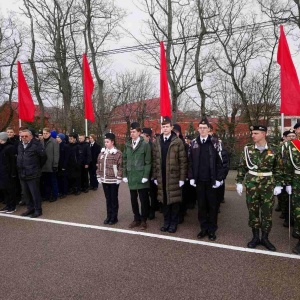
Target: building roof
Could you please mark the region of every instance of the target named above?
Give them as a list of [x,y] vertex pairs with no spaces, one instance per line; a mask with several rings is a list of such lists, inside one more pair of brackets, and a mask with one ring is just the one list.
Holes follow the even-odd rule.
[[[34,115],[35,117],[39,117],[41,113],[40,108],[40,106],[36,104],[34,104],[35,110]],[[18,102],[14,101],[12,101],[11,104],[12,108],[18,116]],[[50,118],[50,116],[45,110],[44,115],[45,118]],[[4,105],[8,105],[9,103],[9,101],[6,101],[2,104]]]

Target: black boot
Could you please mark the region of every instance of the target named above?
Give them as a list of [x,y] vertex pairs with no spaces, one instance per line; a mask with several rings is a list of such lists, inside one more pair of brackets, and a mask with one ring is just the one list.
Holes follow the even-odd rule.
[[256,246],[260,244],[259,231],[259,229],[257,229],[253,228],[252,230],[253,234],[253,237],[251,241],[247,244],[248,248],[256,248]]
[[266,232],[262,232],[261,245],[265,246],[268,250],[272,251],[276,251],[276,249],[274,245],[269,241],[268,237],[268,233]]
[[300,252],[300,239],[299,241],[293,250],[293,253],[298,254],[299,256]]

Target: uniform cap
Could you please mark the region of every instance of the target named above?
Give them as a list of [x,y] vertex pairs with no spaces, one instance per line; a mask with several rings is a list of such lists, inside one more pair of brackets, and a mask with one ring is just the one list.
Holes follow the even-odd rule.
[[130,129],[133,130],[139,128],[140,128],[140,124],[137,122],[133,122],[132,124],[131,122]]
[[162,125],[168,124],[168,123],[172,124],[172,121],[170,117],[166,116],[165,115],[162,119]]
[[294,129],[296,129],[300,127],[300,122],[299,122],[295,124]]
[[151,128],[143,128],[142,131],[142,133],[149,134],[147,135],[152,136],[152,132]]
[[180,125],[176,123],[176,124],[173,125],[173,129],[179,132],[180,134],[181,132],[181,126]]
[[265,132],[267,132],[267,127],[264,125],[252,125],[254,126],[250,126],[250,131],[257,130]]

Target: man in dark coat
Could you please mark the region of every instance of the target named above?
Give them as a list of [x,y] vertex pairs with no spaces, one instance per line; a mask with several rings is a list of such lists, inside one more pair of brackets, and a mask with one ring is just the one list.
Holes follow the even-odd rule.
[[81,165],[81,190],[85,193],[89,192],[89,187],[88,168],[90,163],[92,159],[91,156],[91,150],[89,145],[90,144],[85,141],[85,135],[81,134],[79,136],[79,142],[78,147],[79,145],[79,151],[81,158],[80,157]]
[[11,144],[8,139],[8,134],[5,132],[1,132],[0,135],[0,187],[1,193],[4,197],[5,207],[0,210],[0,212],[12,213],[16,211],[16,199],[15,195],[16,179],[17,172],[16,165],[16,151],[14,145]]
[[160,228],[163,232],[167,231],[171,233],[175,233],[177,229],[179,214],[180,204],[182,201],[182,191],[181,189],[187,176],[187,158],[183,142],[172,130],[172,120],[168,117],[163,117],[162,128],[163,133],[158,137],[153,145],[153,149],[152,153],[153,159],[152,165],[153,169],[153,177],[158,187],[158,201],[163,202],[164,225]]
[[68,171],[69,185],[70,189],[69,193],[73,193],[76,195],[80,195],[81,191],[81,166],[82,160],[81,162],[82,157],[79,152],[79,148],[77,140],[77,135],[78,134],[74,133],[69,135],[69,147],[70,145],[69,159],[67,167]]
[[97,143],[95,134],[90,134],[89,141],[90,139],[90,144],[89,142],[91,153],[91,162],[90,162],[88,170],[89,170],[90,184],[90,189],[94,190],[94,191],[98,189],[98,184],[99,184],[97,180],[96,171],[97,167],[96,167],[98,156],[101,150],[100,145]]
[[70,149],[69,144],[66,144],[65,139],[65,135],[61,133],[59,133],[56,138],[57,141],[59,145],[59,159],[57,176],[58,182],[58,186],[59,196],[61,199],[66,197],[68,193],[68,169],[69,155]]
[[216,238],[217,223],[218,209],[218,201],[216,193],[216,189],[222,184],[223,172],[223,168],[221,159],[208,133],[210,126],[206,118],[199,122],[199,128],[198,128],[200,135],[192,142],[189,160],[189,174],[190,184],[196,187],[198,207],[198,218],[201,229],[197,237],[202,238],[208,235],[209,240],[214,241]]
[[45,164],[47,157],[44,149],[42,145],[39,141],[34,138],[30,130],[23,130],[20,135],[22,141],[19,145],[18,149],[17,164],[22,190],[27,206],[27,211],[22,214],[22,216],[30,216],[33,218],[39,217],[42,213],[41,199],[39,187],[39,180],[41,176],[41,167]]

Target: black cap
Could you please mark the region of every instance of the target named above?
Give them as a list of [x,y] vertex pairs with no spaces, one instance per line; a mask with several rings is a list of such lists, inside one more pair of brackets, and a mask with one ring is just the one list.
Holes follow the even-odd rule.
[[43,134],[43,130],[39,130],[38,133],[39,134]]
[[150,136],[152,136],[152,132],[151,128],[143,128],[142,131],[142,133],[144,133]]
[[294,125],[294,129],[296,129],[300,127],[300,122],[299,122]]
[[164,125],[169,123],[172,124],[172,121],[170,117],[166,116],[165,115],[162,119],[162,124]]
[[291,129],[288,131],[287,130],[287,135],[291,133],[295,134],[295,130]]
[[287,136],[290,132],[289,130],[284,132],[283,131],[283,136]]
[[115,141],[115,135],[112,133],[106,133],[105,135],[105,139],[110,139],[111,141]]
[[210,125],[207,118],[206,117],[202,119],[201,120],[198,125],[202,124],[203,125],[207,125],[209,128]]
[[176,123],[176,124],[173,125],[173,129],[179,132],[180,134],[181,132],[181,126],[180,125]]
[[131,122],[130,129],[132,130],[140,128],[140,124],[137,122],[133,122],[132,124]]
[[254,126],[250,126],[250,131],[256,130],[260,131],[267,132],[267,127],[264,125],[252,125]]
[[32,136],[36,136],[36,132],[34,128],[30,128],[28,129],[32,134]]

